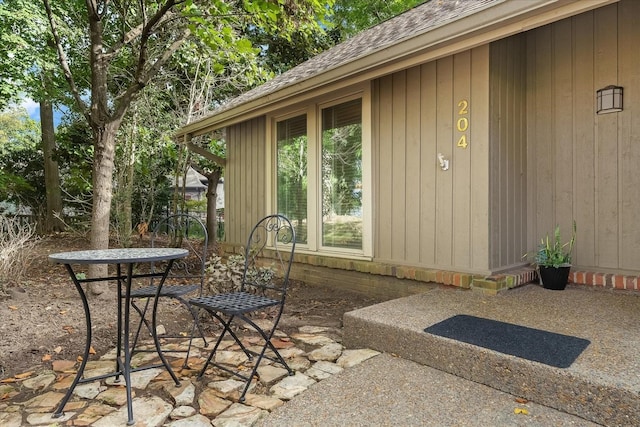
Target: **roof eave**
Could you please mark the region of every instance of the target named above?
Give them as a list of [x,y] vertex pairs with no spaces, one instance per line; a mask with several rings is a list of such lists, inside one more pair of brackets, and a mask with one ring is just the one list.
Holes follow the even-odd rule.
[[274,104],[326,86],[348,77],[359,76],[361,81],[378,77],[407,67],[405,59],[412,58],[416,63],[435,59],[497,40],[521,32],[612,3],[620,0],[593,0],[589,1],[575,0],[505,0],[504,2],[492,5],[476,13],[401,42],[384,48],[309,78],[282,88],[274,92],[204,118],[183,127],[175,135],[180,138],[200,135],[264,113],[266,109]]

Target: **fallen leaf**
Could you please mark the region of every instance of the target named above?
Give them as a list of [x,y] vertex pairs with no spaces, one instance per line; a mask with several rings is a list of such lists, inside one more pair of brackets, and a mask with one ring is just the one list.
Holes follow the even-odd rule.
[[18,307],[16,306],[8,306],[9,309],[14,310],[18,310]]
[[67,312],[67,310],[62,310],[58,313],[61,315],[65,315]]
[[528,403],[528,400],[524,398],[515,398],[515,402],[522,404],[524,404]]
[[9,399],[10,395],[9,393],[6,393],[1,396],[0,395],[0,400],[5,400]]
[[30,377],[33,373],[32,371],[28,371],[20,374],[15,375],[15,378],[18,379],[22,379]]
[[83,357],[82,356],[78,356],[77,358],[77,362],[81,362],[83,361]]
[[64,325],[62,329],[66,331],[66,332],[70,334],[73,333],[73,327],[69,325]]
[[58,354],[62,351],[62,347],[61,346],[59,346],[57,347],[53,350],[56,354]]
[[515,408],[514,411],[515,414],[520,414],[527,415],[529,414],[527,409],[523,408]]
[[12,377],[8,378],[7,378],[0,380],[0,383],[15,383],[17,381],[16,378]]
[[90,345],[89,354],[95,355],[96,354],[96,350],[91,346]]
[[42,357],[41,361],[44,362],[50,361],[52,357],[50,354],[46,354]]

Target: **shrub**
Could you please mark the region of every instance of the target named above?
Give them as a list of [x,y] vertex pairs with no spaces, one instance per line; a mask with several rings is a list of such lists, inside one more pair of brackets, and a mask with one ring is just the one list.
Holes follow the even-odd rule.
[[27,267],[33,260],[33,252],[37,242],[34,227],[27,223],[21,222],[17,219],[13,217],[5,215],[0,215],[0,296],[6,296],[6,290],[10,287],[23,280]]

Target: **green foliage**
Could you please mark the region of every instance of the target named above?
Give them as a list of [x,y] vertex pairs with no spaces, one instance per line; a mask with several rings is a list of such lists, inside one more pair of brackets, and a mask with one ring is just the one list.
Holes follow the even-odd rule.
[[555,228],[553,236],[550,240],[549,235],[542,239],[534,258],[535,263],[540,266],[556,267],[569,266],[572,260],[572,252],[576,236],[576,221],[573,222],[572,237],[568,242],[562,243],[560,229],[559,225]]
[[336,0],[334,8],[334,14],[332,18],[334,25],[332,32],[334,39],[338,42],[343,41],[352,36],[376,25],[420,4],[425,2],[425,0]]
[[28,206],[35,212],[39,211],[45,200],[44,185],[44,176],[42,168],[43,157],[38,145],[40,134],[37,123],[29,118],[27,112],[23,109],[16,108],[0,114],[0,184],[0,199],[9,201],[20,206]]
[[[54,101],[62,101],[65,97],[65,83],[60,72],[58,72],[56,55],[48,29],[48,25],[41,3],[27,0],[2,0],[0,4],[0,43],[3,47],[0,51],[0,110],[4,108],[10,103],[16,101],[25,94],[36,100],[47,99]],[[78,28],[69,28],[67,35],[78,33]]]

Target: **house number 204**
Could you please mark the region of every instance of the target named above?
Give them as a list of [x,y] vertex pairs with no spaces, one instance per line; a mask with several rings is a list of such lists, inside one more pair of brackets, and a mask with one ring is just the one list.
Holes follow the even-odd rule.
[[468,112],[469,105],[468,101],[463,99],[457,104],[458,108],[458,118],[456,124],[456,128],[458,132],[459,138],[457,142],[457,146],[466,149],[469,143],[468,141],[467,132],[469,127],[469,123]]

